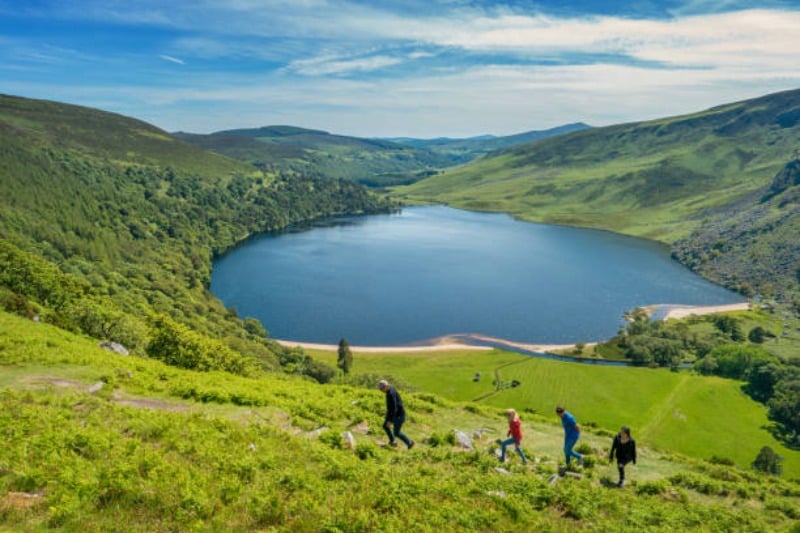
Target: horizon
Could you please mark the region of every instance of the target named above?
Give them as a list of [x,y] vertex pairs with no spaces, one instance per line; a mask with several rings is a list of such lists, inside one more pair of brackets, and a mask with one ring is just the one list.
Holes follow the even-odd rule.
[[239,2],[219,0],[188,2],[81,0],[67,4],[53,0],[34,0],[22,6],[11,0],[0,0],[0,92],[91,107],[141,119],[167,131],[199,133],[282,124],[358,137],[465,138],[486,135],[502,136],[582,122],[597,127],[697,112],[715,106],[800,87],[795,58],[800,54],[800,4],[790,0],[743,1],[669,0],[663,2],[604,0],[585,6],[579,1],[464,0],[375,2],[334,0]]

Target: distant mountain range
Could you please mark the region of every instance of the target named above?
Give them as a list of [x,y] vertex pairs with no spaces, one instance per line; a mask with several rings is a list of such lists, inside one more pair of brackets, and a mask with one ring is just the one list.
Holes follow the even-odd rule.
[[447,156],[457,163],[464,163],[472,160],[479,156],[499,149],[561,135],[590,128],[586,123],[572,123],[550,129],[531,131],[505,136],[484,135],[467,138],[449,138],[445,137],[430,139],[418,139],[401,137],[386,139],[390,141],[432,151]]
[[210,134],[173,133],[176,138],[270,171],[346,179],[374,187],[381,187],[411,183],[437,173],[441,169],[464,163],[493,150],[586,128],[585,124],[573,124],[547,130],[527,132],[504,137],[484,136],[465,139],[436,139],[428,140],[404,138],[388,139],[370,139],[332,134],[324,131],[288,126],[266,126],[261,128],[224,130]]

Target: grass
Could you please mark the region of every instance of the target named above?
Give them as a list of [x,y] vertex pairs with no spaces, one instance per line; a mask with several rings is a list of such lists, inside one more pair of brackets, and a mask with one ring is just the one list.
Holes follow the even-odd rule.
[[[270,374],[251,379],[218,372],[198,373],[170,367],[151,359],[113,354],[100,349],[94,340],[0,312],[0,528],[14,531],[77,530],[92,532],[124,528],[128,531],[362,531],[410,529],[417,531],[498,531],[587,529],[633,531],[688,530],[698,528],[790,531],[795,523],[800,487],[783,479],[765,480],[747,472],[663,453],[641,443],[639,464],[628,468],[629,488],[620,491],[603,488],[615,477],[614,469],[602,460],[610,443],[609,433],[588,428],[581,440],[590,446],[595,465],[584,470],[581,479],[566,477],[551,485],[547,480],[557,471],[562,438],[559,421],[523,411],[524,447],[532,465],[524,469],[515,457],[499,471],[493,441],[508,429],[501,410],[487,403],[453,402],[430,393],[402,391],[410,415],[406,430],[419,444],[411,451],[381,447],[382,395],[372,387],[323,386],[295,377]],[[464,380],[459,369],[489,369],[500,362],[503,375],[533,361],[508,352],[454,353],[356,355],[356,363],[398,373],[413,367],[410,376],[424,373],[428,356],[439,379],[450,373],[446,386],[455,389]],[[477,451],[465,452],[444,443],[434,446],[428,437],[448,435],[455,428],[473,436]],[[356,449],[347,449],[338,434],[348,429],[355,435]],[[89,387],[103,381],[100,391]]]
[[[800,452],[786,448],[771,435],[765,407],[749,398],[741,389],[741,382],[661,369],[603,366],[562,362],[494,350],[487,352],[474,351],[380,354],[361,354],[354,350],[354,372],[394,375],[424,390],[452,400],[472,399],[483,405],[501,409],[513,407],[522,412],[534,412],[554,421],[553,408],[561,402],[582,422],[612,432],[628,424],[640,442],[651,448],[706,459],[715,455],[733,460],[741,467],[748,467],[763,446],[770,446],[785,458],[784,470],[789,477],[800,477]],[[520,386],[496,391],[492,383],[496,371],[502,382],[520,381]],[[335,365],[336,352],[313,351],[313,357]],[[476,372],[482,373],[481,381],[476,383],[472,379]]]

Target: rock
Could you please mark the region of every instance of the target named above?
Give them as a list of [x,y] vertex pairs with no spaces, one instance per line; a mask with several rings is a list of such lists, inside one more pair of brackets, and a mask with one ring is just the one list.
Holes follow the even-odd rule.
[[111,341],[104,341],[98,344],[100,347],[107,350],[122,355],[127,356],[129,355],[129,351],[126,347],[121,344]]
[[87,391],[90,393],[95,393],[99,391],[104,387],[105,383],[103,381],[99,381],[94,384],[88,387]]
[[353,426],[352,425],[352,430],[361,434],[365,435],[369,434],[369,422],[365,420],[364,420],[359,423]]
[[511,472],[504,468],[500,467],[495,467],[495,469],[494,470],[498,473],[505,475],[509,475],[512,473]]
[[353,435],[350,431],[345,431],[342,435],[345,445],[347,448],[352,450],[356,448],[356,443],[355,439]]
[[322,433],[329,430],[330,428],[326,426],[321,427],[306,433],[306,436],[312,438],[317,438]]
[[472,433],[472,438],[475,440],[481,440],[484,438],[485,434],[492,430],[490,430],[485,428],[477,428],[479,429],[475,429]]
[[454,430],[455,435],[457,443],[461,448],[471,451],[473,451],[474,447],[470,438],[467,434],[463,432],[458,430]]

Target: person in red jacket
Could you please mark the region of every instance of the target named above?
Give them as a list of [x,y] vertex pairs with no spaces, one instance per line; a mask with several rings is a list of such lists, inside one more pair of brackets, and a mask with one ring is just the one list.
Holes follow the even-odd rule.
[[505,462],[506,448],[509,445],[513,443],[516,451],[522,460],[523,466],[527,462],[526,457],[520,446],[523,435],[521,427],[521,420],[515,409],[507,409],[505,413],[507,417],[509,425],[508,436],[507,440],[502,440],[498,439],[497,443],[501,445],[501,451],[500,462]]

